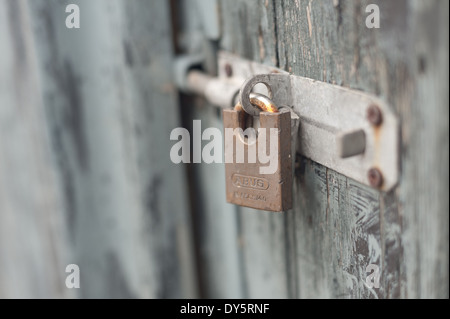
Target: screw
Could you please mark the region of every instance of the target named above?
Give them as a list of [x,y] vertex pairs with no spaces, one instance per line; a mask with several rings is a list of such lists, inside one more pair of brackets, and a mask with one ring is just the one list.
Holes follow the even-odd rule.
[[225,66],[225,70],[227,77],[232,77],[233,73],[233,69],[231,65],[227,63]]
[[373,168],[369,170],[368,175],[369,182],[372,187],[379,188],[382,186],[383,182],[383,176],[379,169],[375,168]]
[[382,124],[383,120],[382,112],[381,111],[379,107],[375,105],[370,105],[367,111],[367,118],[370,123],[375,126],[378,126]]

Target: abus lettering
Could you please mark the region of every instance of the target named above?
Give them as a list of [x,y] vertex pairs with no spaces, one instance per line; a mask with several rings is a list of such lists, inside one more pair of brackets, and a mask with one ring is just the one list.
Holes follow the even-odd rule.
[[247,176],[238,174],[234,174],[232,177],[233,184],[237,187],[249,188],[256,189],[266,190],[269,186],[269,182],[265,179],[257,177]]

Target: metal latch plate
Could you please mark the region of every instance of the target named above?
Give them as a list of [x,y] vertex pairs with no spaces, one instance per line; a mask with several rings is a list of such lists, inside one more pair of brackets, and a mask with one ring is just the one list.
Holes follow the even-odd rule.
[[[275,103],[291,107],[300,118],[297,152],[310,159],[359,182],[374,187],[369,172],[375,170],[381,174],[382,182],[375,187],[387,192],[398,183],[398,147],[399,143],[398,132],[398,121],[395,115],[386,103],[381,99],[366,93],[290,74],[282,70],[243,59],[235,55],[225,52],[219,52],[219,77],[224,79],[230,76],[224,71],[232,67],[233,73],[233,80],[239,80],[243,82],[259,74],[265,74],[282,75],[283,81],[271,81],[269,86]],[[365,134],[365,148],[362,154],[343,159],[339,154],[343,141],[343,134],[362,130]],[[382,123],[377,126],[370,122],[367,117],[369,107],[377,106],[382,116]],[[352,137],[344,141],[351,147]]]

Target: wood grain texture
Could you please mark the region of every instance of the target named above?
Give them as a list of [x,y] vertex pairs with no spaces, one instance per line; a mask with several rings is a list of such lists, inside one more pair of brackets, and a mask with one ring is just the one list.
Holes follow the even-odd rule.
[[0,1],[0,193],[0,298],[41,298],[70,297],[74,294],[65,287],[65,266],[70,263],[71,252],[68,248],[68,234],[64,219],[63,196],[54,170],[55,160],[51,148],[51,142],[49,137],[44,105],[40,91],[38,77],[38,67],[32,35],[32,26],[25,1]]
[[[10,164],[1,163],[2,255],[8,242],[15,241],[2,257],[2,266],[22,265],[21,253],[35,263],[36,271],[24,268],[20,273],[26,277],[16,291],[9,284],[0,291],[7,296],[58,297],[67,295],[64,280],[65,260],[57,230],[66,230],[70,263],[79,264],[81,275],[81,288],[74,293],[81,298],[153,298],[196,297],[197,292],[192,253],[191,229],[183,168],[171,163],[169,138],[171,130],[179,125],[177,91],[172,83],[170,68],[172,59],[169,3],[142,1],[49,1],[33,0],[16,5],[14,1],[1,2],[2,30],[7,30],[6,58],[0,59],[3,67],[14,62],[2,75],[2,82],[7,82],[6,74],[24,77],[16,79],[17,92],[2,85],[2,97],[12,99],[0,104],[5,112],[15,112],[1,117],[2,121],[10,121],[11,125],[2,126],[1,150],[7,161],[15,164],[5,176]],[[68,3],[78,3],[81,13],[81,29],[67,29],[65,8]],[[46,280],[47,273],[54,272],[58,275],[40,288],[32,289],[38,282],[28,282],[27,270],[34,276],[42,272],[39,283]],[[14,172],[22,172],[23,178],[9,184],[9,188],[3,192],[7,184],[3,178],[14,180]],[[11,222],[19,232],[13,236],[4,235],[3,227],[11,227]],[[15,272],[1,270],[1,283]],[[22,20],[22,7],[28,9],[25,15],[31,22]],[[6,208],[6,216],[2,208],[9,203],[20,206]],[[52,224],[63,218],[63,228]],[[29,116],[21,116],[21,109],[29,111]],[[53,185],[50,177],[57,177],[57,186]],[[28,65],[28,55],[37,61]],[[48,153],[53,154],[54,162],[47,159]],[[40,101],[39,108],[34,107],[33,101]],[[12,219],[4,225],[3,218]],[[21,19],[15,22],[17,14]]]
[[[242,262],[243,280],[245,280],[245,298],[285,298],[290,296],[292,281],[290,276],[292,267],[289,259],[294,257],[293,245],[289,245],[292,241],[288,237],[287,227],[289,214],[276,214],[245,208],[238,208],[239,239],[243,247]],[[221,9],[223,25],[223,35],[221,41],[221,46],[228,51],[236,53],[250,60],[262,62],[272,65],[276,65],[276,47],[275,8],[272,2],[245,1],[241,0],[231,2],[221,1]]]
[[[244,252],[244,265],[250,275],[245,277],[249,297],[340,298],[448,298],[448,189],[449,134],[448,111],[448,40],[448,20],[443,12],[447,12],[449,3],[442,1],[365,1],[361,0],[335,1],[294,1],[221,1],[223,27],[222,48],[246,58],[279,67],[295,74],[376,94],[388,102],[401,119],[401,179],[398,187],[389,193],[381,193],[361,185],[317,164],[301,158],[301,167],[296,178],[295,210],[284,215],[269,215],[242,209],[239,217],[243,224]],[[365,28],[365,8],[370,3],[378,3],[381,13],[381,29]],[[367,264],[374,264],[380,267],[381,285],[379,289],[368,289],[365,283]]]
[[[197,234],[197,248],[199,252],[199,273],[202,278],[202,296],[210,298],[243,298],[246,292],[242,260],[243,247],[237,209],[234,205],[226,204],[225,179],[225,171],[222,164],[210,164],[206,165],[196,165],[191,183],[195,183],[193,198],[195,202],[194,212]],[[192,108],[192,117],[201,120],[203,129],[210,127],[222,127],[221,119],[214,107],[197,102],[196,108]],[[206,140],[203,145],[207,144]]]
[[[188,164],[189,188],[193,221],[200,292],[200,297],[215,298],[242,298],[247,296],[247,280],[244,280],[243,245],[238,210],[235,206],[226,203],[225,180],[225,172],[223,164],[203,164]],[[217,74],[216,57],[217,43],[208,40],[203,37],[208,32],[204,31],[205,25],[200,9],[203,1],[177,0],[173,6],[175,19],[177,21],[176,38],[178,45],[179,54],[192,54],[207,53],[203,68],[213,76]],[[207,103],[204,98],[197,96],[187,96],[183,95],[181,100],[183,125],[188,129],[193,137],[193,120],[201,120],[202,130],[213,127],[218,128],[223,128],[220,110]],[[206,145],[209,141],[203,141],[202,146]],[[208,12],[213,16],[216,13]]]
[[[225,203],[223,165],[196,165],[188,187],[183,166],[170,163],[170,131],[180,125],[177,92],[170,73],[173,60],[169,5],[166,1],[126,0],[7,0],[0,2],[0,297],[163,298],[188,298],[197,296],[226,298],[448,298],[449,174],[449,39],[448,2],[436,0],[322,0],[220,0],[221,40],[203,43],[201,35],[181,36],[179,47],[191,53],[218,47],[255,61],[284,69],[295,74],[375,94],[387,101],[401,121],[400,184],[389,193],[381,193],[302,157],[294,181],[294,209],[280,214],[238,208]],[[220,117],[212,107],[196,102],[183,107],[195,106],[184,120],[201,119],[203,127],[220,127]],[[76,291],[65,289],[65,265],[73,263],[81,266],[81,289]],[[82,17],[79,31],[65,28],[65,6],[70,3],[80,4]],[[365,28],[366,5],[378,3],[381,13],[381,29]],[[365,286],[368,264],[378,265],[381,275],[380,289]],[[185,30],[201,31],[201,22],[185,1]],[[210,53],[207,63],[212,70],[214,59]],[[192,221],[187,193],[191,191]],[[195,253],[192,238],[196,230]]]

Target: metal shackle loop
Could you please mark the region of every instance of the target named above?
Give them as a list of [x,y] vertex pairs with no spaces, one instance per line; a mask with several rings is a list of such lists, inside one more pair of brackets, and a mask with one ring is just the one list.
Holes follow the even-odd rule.
[[[262,111],[265,112],[273,113],[277,113],[279,112],[278,108],[271,99],[264,95],[256,93],[251,93],[250,92],[249,97],[251,104],[257,107]],[[238,103],[235,108],[236,111],[244,110],[244,109],[241,104],[242,103]]]
[[269,92],[268,97],[279,105],[292,105],[291,96],[292,98],[291,89],[291,80],[289,74],[269,73],[271,74],[261,74],[253,76],[246,80],[241,87],[239,95],[239,100],[245,112],[253,116],[258,116],[260,112],[260,109],[252,104],[250,100],[250,96],[256,84],[264,84]]

